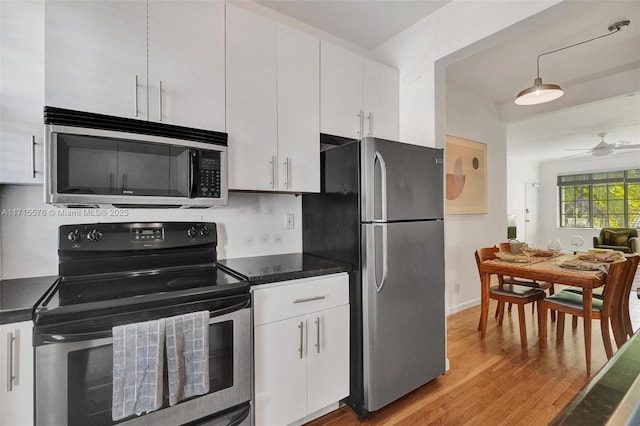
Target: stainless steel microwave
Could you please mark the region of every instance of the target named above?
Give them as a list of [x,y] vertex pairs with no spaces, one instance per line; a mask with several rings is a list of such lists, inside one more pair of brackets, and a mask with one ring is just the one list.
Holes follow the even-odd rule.
[[104,206],[127,207],[208,207],[227,204],[228,197],[227,170],[227,134],[166,124],[49,107],[44,107],[45,138],[45,202],[64,207],[93,207]]

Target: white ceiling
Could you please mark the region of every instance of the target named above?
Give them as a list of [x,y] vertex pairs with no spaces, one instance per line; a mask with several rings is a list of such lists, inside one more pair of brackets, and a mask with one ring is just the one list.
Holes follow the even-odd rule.
[[283,0],[256,0],[256,2],[306,23],[328,33],[367,49],[372,49],[430,14],[450,1],[432,0]]
[[[563,2],[556,14],[531,30],[482,50],[447,66],[447,81],[462,86],[495,102],[508,129],[508,155],[515,157],[523,156],[540,161],[574,154],[573,148],[590,148],[599,142],[598,132],[608,133],[604,140],[611,142],[622,140],[640,144],[640,1],[621,0]],[[257,0],[261,4],[367,49],[371,49],[445,5],[448,1],[418,0],[409,1],[391,0]],[[631,24],[620,32],[585,44],[544,56],[540,60],[540,75],[545,83],[559,84],[566,93],[561,99],[546,104],[528,107],[514,105],[513,100],[518,92],[532,85],[536,74],[536,55],[609,33],[608,26],[623,19],[631,20]]]

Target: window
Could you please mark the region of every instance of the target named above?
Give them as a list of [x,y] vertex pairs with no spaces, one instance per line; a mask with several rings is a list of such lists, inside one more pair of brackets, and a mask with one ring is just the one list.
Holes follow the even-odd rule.
[[562,176],[558,176],[560,227],[591,228],[614,227],[629,227],[640,228],[640,168],[630,170]]

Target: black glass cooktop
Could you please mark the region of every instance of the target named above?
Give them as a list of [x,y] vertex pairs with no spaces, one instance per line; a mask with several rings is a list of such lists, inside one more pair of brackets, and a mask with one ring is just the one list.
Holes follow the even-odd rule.
[[132,271],[117,273],[89,275],[73,277],[59,277],[54,285],[35,308],[36,322],[52,317],[66,317],[70,315],[89,317],[137,310],[184,304],[235,295],[248,294],[249,284],[245,279],[227,272],[213,265],[195,265],[187,268],[165,268],[161,269]]

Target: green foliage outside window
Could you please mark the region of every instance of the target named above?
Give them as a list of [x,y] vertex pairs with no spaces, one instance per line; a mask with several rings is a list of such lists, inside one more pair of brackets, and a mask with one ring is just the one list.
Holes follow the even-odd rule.
[[563,176],[558,176],[560,227],[591,228],[614,227],[631,227],[640,228],[640,168],[631,170],[586,174]]

